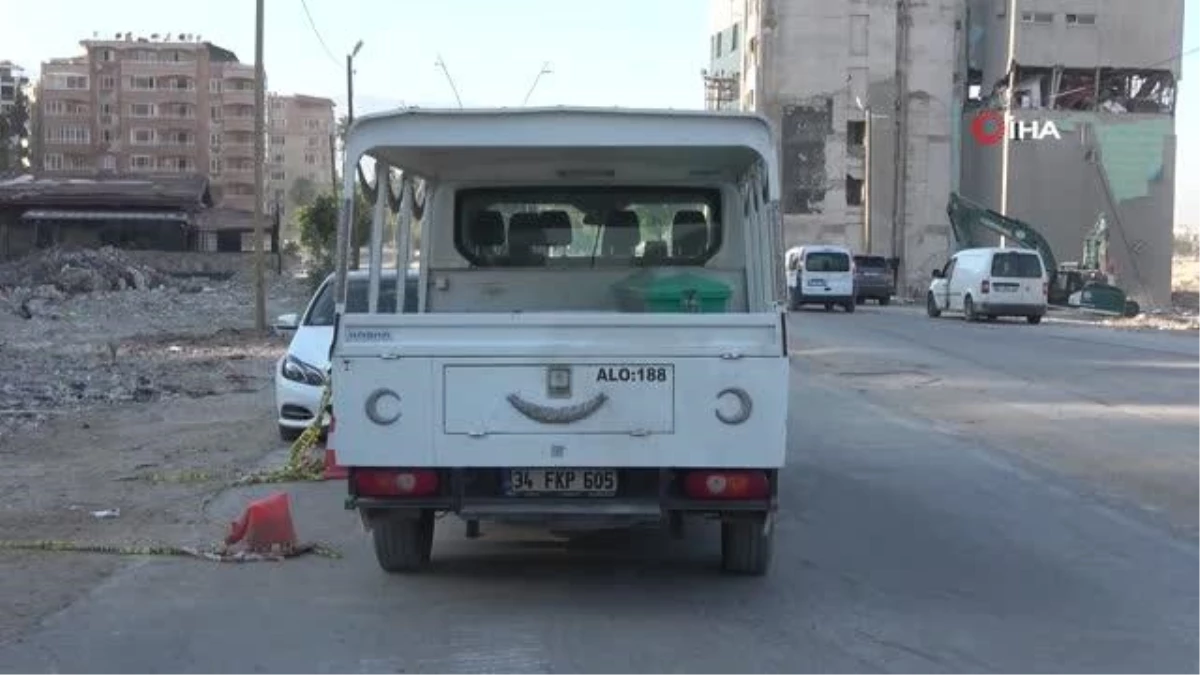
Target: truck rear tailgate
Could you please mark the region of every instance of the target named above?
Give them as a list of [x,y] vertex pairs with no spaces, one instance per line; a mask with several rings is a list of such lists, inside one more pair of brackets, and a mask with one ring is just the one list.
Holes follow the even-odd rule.
[[[361,466],[780,466],[783,462],[788,372],[779,315],[617,315],[605,314],[424,315],[394,316],[347,315],[343,320],[333,371],[334,410],[338,420],[336,443],[340,463]],[[751,403],[747,420],[730,423],[743,404],[732,390],[743,392]],[[375,422],[366,409],[373,400]]]

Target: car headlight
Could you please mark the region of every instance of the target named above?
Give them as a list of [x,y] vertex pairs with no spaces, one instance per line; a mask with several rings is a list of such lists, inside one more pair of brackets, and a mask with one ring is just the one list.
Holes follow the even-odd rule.
[[326,381],[325,374],[319,369],[289,354],[284,360],[281,367],[281,373],[284,378],[295,382],[307,384],[313,386],[323,386]]

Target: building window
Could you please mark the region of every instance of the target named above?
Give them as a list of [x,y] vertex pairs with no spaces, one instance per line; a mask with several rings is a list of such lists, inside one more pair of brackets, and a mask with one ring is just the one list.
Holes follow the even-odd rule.
[[847,174],[845,181],[846,204],[850,206],[863,206],[863,180],[855,178]]
[[155,117],[157,113],[156,106],[150,103],[135,103],[130,105],[130,116],[138,118],[151,118]]
[[112,143],[115,137],[115,133],[113,129],[106,128],[101,130],[101,138],[104,143]]
[[130,131],[131,144],[136,145],[153,145],[155,142],[155,133],[153,129],[137,128]]
[[87,171],[92,169],[92,165],[88,158],[84,156],[74,155],[68,155],[65,159],[65,165],[67,170],[76,171]]
[[158,61],[158,54],[152,50],[138,49],[133,54],[133,60],[145,62],[153,62]]
[[213,120],[221,120],[222,116],[221,107],[219,106],[210,106],[210,118]]
[[308,137],[308,147],[313,148],[319,147],[322,139],[319,137]]
[[866,122],[859,120],[852,120],[847,122],[847,145],[851,147],[860,147],[864,146],[865,142]]
[[68,76],[66,79],[66,89],[79,90],[88,89],[88,78],[85,76]]
[[222,80],[217,78],[210,78],[209,85],[209,89],[210,93],[220,93],[222,90]]
[[1037,24],[1049,24],[1053,23],[1053,13],[1037,12],[1031,12],[1027,11],[1021,13],[1021,19],[1022,23]]
[[47,116],[54,116],[63,115],[65,112],[65,102],[58,100],[50,100],[45,102],[44,111]]
[[101,89],[106,90],[111,90],[116,89],[116,78],[113,76],[102,76],[100,81],[100,85]]
[[739,46],[739,35],[740,23],[734,23],[731,30],[731,44],[730,48],[731,52],[737,50]]
[[155,89],[155,79],[151,76],[131,76],[129,79],[129,89],[134,90],[149,91]]
[[285,172],[281,171],[271,172],[270,176],[271,180],[276,181],[286,181],[286,176]]
[[90,128],[77,126],[64,126],[50,129],[47,140],[51,142],[56,142],[66,144],[85,144],[90,143]]
[[1096,14],[1091,14],[1069,13],[1065,15],[1065,21],[1067,25],[1081,25],[1094,26],[1096,23]]
[[107,171],[116,171],[116,157],[112,155],[105,155],[100,158],[99,166],[100,170]]
[[210,172],[214,174],[220,174],[222,170],[222,159],[214,157],[210,159]]
[[152,160],[150,156],[142,155],[135,155],[130,157],[130,168],[144,170],[151,168],[152,164]]
[[304,158],[305,163],[311,165],[316,165],[316,155],[313,153],[305,153]]
[[714,56],[718,58],[722,55],[722,33],[717,33],[714,37]]
[[106,62],[113,61],[113,51],[110,49],[101,49],[100,52],[100,60]]
[[281,146],[285,145],[285,137],[280,135],[272,135],[271,138],[271,145],[277,145]]
[[190,78],[181,76],[163,78],[157,83],[159,89],[167,90],[184,91],[194,90],[194,83]]
[[284,163],[285,159],[284,155],[281,153],[277,153],[273,155],[272,161],[275,163],[280,164]]
[[62,170],[63,166],[63,158],[62,154],[53,153],[44,155],[44,170],[51,171],[55,171]]
[[100,113],[103,115],[113,115],[116,111],[116,107],[111,103],[104,102],[100,104]]

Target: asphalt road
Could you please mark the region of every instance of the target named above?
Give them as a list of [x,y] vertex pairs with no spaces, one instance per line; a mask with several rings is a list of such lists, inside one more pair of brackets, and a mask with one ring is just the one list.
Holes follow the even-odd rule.
[[[773,573],[759,580],[719,576],[716,527],[700,527],[679,543],[649,533],[596,535],[569,541],[513,530],[485,530],[485,538],[468,542],[458,521],[443,519],[434,549],[435,567],[423,576],[390,577],[380,572],[354,516],[341,510],[339,485],[313,484],[290,487],[300,537],[327,541],[346,552],[344,560],[300,559],[277,565],[222,566],[176,559],[136,562],[20,640],[0,647],[0,668],[14,671],[261,672],[753,672],[770,671],[1161,672],[1197,670],[1197,345],[1195,337],[1134,334],[1060,325],[982,324],[930,320],[905,308],[863,308],[853,315],[806,312],[795,315],[791,442]],[[210,506],[216,522],[233,518],[255,489],[225,494]]]

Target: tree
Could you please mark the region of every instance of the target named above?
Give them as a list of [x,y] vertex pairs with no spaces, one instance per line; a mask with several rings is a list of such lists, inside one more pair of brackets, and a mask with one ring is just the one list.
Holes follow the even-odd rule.
[[302,208],[311,204],[317,195],[317,190],[313,181],[304,176],[294,179],[289,189],[288,197],[290,201],[298,207]]
[[23,87],[17,85],[13,103],[0,116],[0,171],[11,170],[19,170],[25,168],[28,157],[28,149],[22,141],[29,136],[28,125],[30,118],[29,101],[25,94]]
[[[301,208],[297,217],[300,234],[300,245],[309,258],[309,281],[313,291],[328,274],[334,270],[336,258],[336,239],[340,205],[337,197],[327,194],[317,195],[307,206]],[[364,246],[369,240],[372,217],[370,206],[360,192],[356,196],[354,232],[357,248]]]

